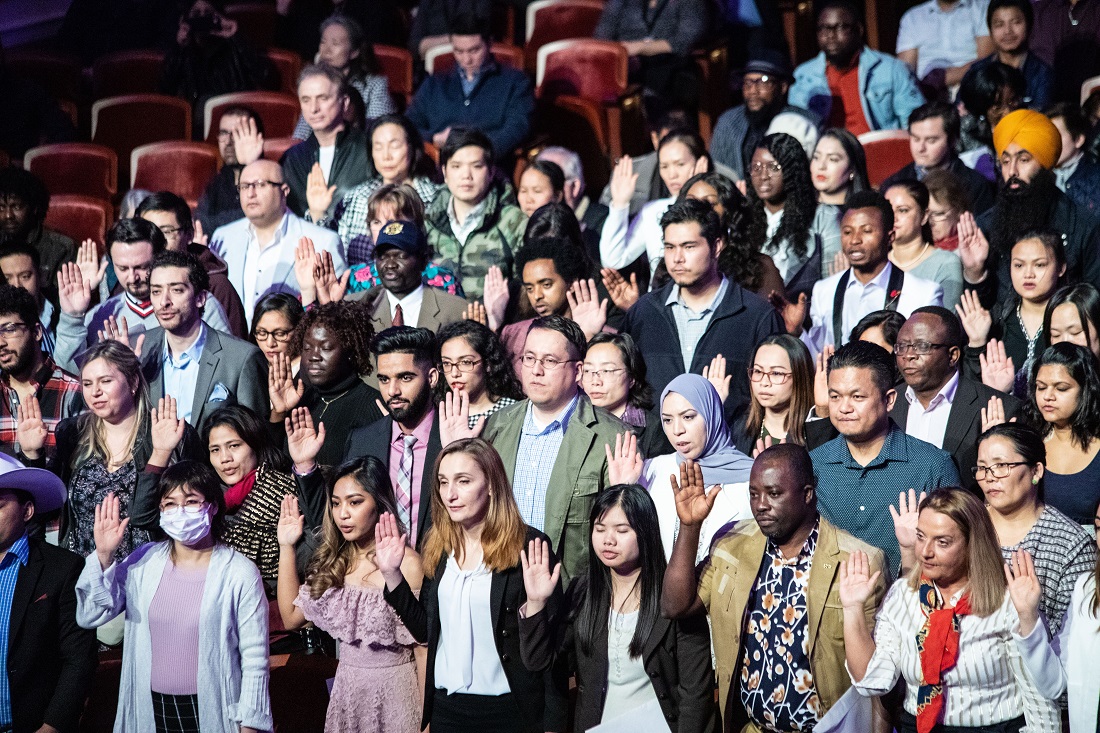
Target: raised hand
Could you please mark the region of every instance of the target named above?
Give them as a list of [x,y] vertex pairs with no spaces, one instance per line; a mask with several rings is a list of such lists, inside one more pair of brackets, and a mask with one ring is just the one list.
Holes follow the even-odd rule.
[[473,428],[469,428],[469,396],[463,389],[446,393],[444,399],[440,402],[438,415],[441,445],[445,447],[456,440],[478,437],[484,429],[485,419],[480,417]]
[[956,311],[959,316],[962,325],[968,337],[968,345],[974,348],[981,348],[987,343],[992,324],[992,318],[990,312],[982,306],[976,293],[971,290],[964,290],[956,307]]
[[784,326],[787,332],[792,335],[798,335],[802,332],[809,308],[809,297],[804,293],[800,293],[794,303],[790,302],[782,292],[771,291],[767,299],[779,313],[784,322]]
[[316,260],[316,251],[313,241],[307,237],[301,237],[295,249],[294,272],[298,283],[303,305],[307,306],[317,299],[316,285],[314,275]]
[[302,380],[294,380],[291,361],[287,355],[281,353],[274,356],[268,374],[268,386],[273,420],[282,419],[298,405],[304,393],[305,386]]
[[103,502],[95,507],[95,512],[93,530],[96,554],[102,569],[106,570],[114,561],[114,555],[124,538],[127,527],[129,523],[129,518],[120,519],[120,503],[116,495],[112,492],[105,496]]
[[846,562],[840,564],[840,575],[839,596],[842,607],[846,609],[855,609],[862,610],[866,602],[874,592],[876,583],[881,574],[880,570],[870,575],[870,563],[866,554],[859,549],[850,554]]
[[304,518],[299,510],[297,497],[293,495],[288,495],[283,498],[280,509],[280,513],[277,528],[277,541],[280,546],[293,547],[298,543],[304,533]]
[[239,117],[232,131],[234,151],[239,164],[247,165],[260,159],[263,155],[264,136],[257,128],[255,121],[249,117]]
[[527,551],[521,550],[520,558],[526,597],[526,612],[529,617],[543,610],[545,603],[553,594],[559,583],[561,564],[557,563],[552,570],[550,566],[550,550],[545,540],[535,539],[530,541]]
[[644,461],[637,449],[637,437],[631,432],[616,435],[614,450],[609,444],[605,444],[605,449],[608,465],[610,485],[629,484],[634,484],[638,482],[642,473]]
[[329,186],[325,180],[323,172],[319,162],[315,162],[308,175],[306,195],[309,212],[313,221],[317,222],[323,219],[329,207],[332,203],[336,189],[335,185]]
[[1007,355],[1003,343],[993,338],[988,342],[984,353],[979,355],[982,383],[999,391],[1011,394],[1014,386],[1016,370],[1012,358]]
[[633,169],[633,163],[630,156],[623,156],[616,164],[610,181],[611,207],[621,209],[629,207],[639,176]]
[[765,450],[773,446],[786,443],[786,439],[775,440],[771,435],[762,438],[758,438],[754,445],[754,449],[752,455],[754,459]]
[[709,492],[705,489],[701,465],[693,461],[685,460],[679,467],[679,483],[675,474],[670,474],[670,481],[675,500],[677,514],[683,526],[700,526],[709,514],[721,490],[720,486],[712,486]]
[[352,272],[349,267],[338,279],[335,273],[334,261],[330,252],[323,250],[315,257],[314,272],[317,301],[323,305],[328,303],[340,301],[344,298]]
[[488,322],[486,308],[482,303],[474,301],[468,304],[463,314],[464,319],[476,322],[488,327]]
[[104,322],[104,328],[100,330],[98,335],[100,340],[114,340],[131,349],[140,360],[145,337],[144,333],[137,336],[135,342],[131,344],[127,321],[125,316],[116,317],[112,315],[107,317]]
[[89,289],[93,290],[99,287],[105,275],[108,264],[108,258],[98,256],[98,248],[96,242],[90,239],[85,239],[79,246],[75,262],[80,271],[83,280],[88,283]]
[[835,252],[832,260],[828,265],[828,275],[830,276],[843,271],[850,267],[850,262],[848,258],[842,250]]
[[829,416],[829,407],[828,372],[827,368],[829,359],[835,352],[835,347],[827,344],[817,356],[815,360],[814,394],[815,412],[818,417],[825,418]]
[[908,492],[899,492],[899,502],[897,510],[893,505],[889,507],[893,521],[895,533],[899,546],[903,551],[907,549],[912,551],[916,544],[917,523],[919,515],[919,505],[927,496],[926,492],[921,492],[918,498],[915,489],[909,489]]
[[981,409],[981,429],[983,433],[987,430],[995,426],[1006,423],[1004,408],[1002,399],[997,396],[991,396],[986,407]]
[[284,419],[284,428],[287,436],[288,448],[288,453],[294,464],[294,468],[300,475],[309,473],[316,467],[316,457],[324,444],[325,436],[324,424],[320,423],[315,427],[309,409],[305,407],[299,407],[292,410],[290,416]]
[[29,459],[34,460],[38,458],[45,445],[48,435],[48,429],[42,418],[39,400],[32,394],[17,407],[16,416],[17,423],[16,432],[16,439],[23,454]]
[[91,304],[91,285],[85,281],[77,264],[72,262],[67,262],[60,265],[57,276],[58,284],[59,303],[63,312],[74,317],[83,317],[89,309]]
[[1038,621],[1040,599],[1042,592],[1031,555],[1025,550],[1017,550],[1012,553],[1011,560],[1005,564],[1005,573],[1010,597],[1020,619],[1020,635],[1027,636]]
[[386,512],[380,516],[375,529],[375,563],[386,581],[388,587],[392,590],[398,586],[402,580],[401,565],[403,561],[407,544],[407,536],[399,533],[396,519],[392,513]]
[[712,360],[709,366],[705,366],[702,372],[702,376],[712,384],[720,397],[720,401],[724,403],[729,394],[732,377],[732,373],[726,375],[726,369],[727,363],[725,358],[722,354],[718,354]]
[[191,242],[207,247],[209,240],[209,236],[204,231],[201,221],[195,218],[194,223],[194,229]]
[[488,269],[484,283],[483,294],[483,302],[485,307],[488,327],[494,331],[498,331],[504,324],[504,317],[510,297],[507,283],[500,268],[494,265]]
[[158,400],[158,405],[151,410],[151,434],[153,450],[165,458],[171,455],[183,438],[186,425],[185,421],[177,417],[177,403],[175,397],[169,395]]
[[957,227],[958,243],[957,254],[962,262],[965,281],[972,283],[980,282],[985,278],[986,270],[986,265],[989,255],[989,244],[984,234],[978,226],[972,212],[962,212]]
[[607,320],[607,300],[600,301],[595,281],[591,279],[582,279],[573,283],[566,294],[570,310],[571,319],[581,327],[586,339],[590,339],[602,330]]
[[629,310],[640,298],[640,291],[635,273],[630,273],[630,282],[626,281],[618,271],[612,268],[602,268],[601,273],[601,278],[611,300],[615,306],[624,311]]

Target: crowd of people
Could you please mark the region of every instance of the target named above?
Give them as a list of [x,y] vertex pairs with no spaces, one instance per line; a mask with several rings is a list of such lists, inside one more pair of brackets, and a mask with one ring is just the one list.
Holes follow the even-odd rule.
[[[121,653],[115,732],[271,732],[271,636],[339,658],[327,701],[326,731],[406,733],[621,731],[788,733],[822,730],[916,733],[1100,732],[1100,234],[1096,115],[1078,105],[1082,74],[1100,64],[1100,14],[1060,0],[928,0],[903,14],[895,57],[867,46],[862,10],[849,0],[825,0],[814,7],[819,55],[793,69],[767,0],[723,6],[720,28],[745,49],[738,99],[704,140],[696,124],[700,85],[689,54],[709,32],[703,0],[608,0],[595,36],[623,43],[643,92],[653,152],[614,161],[607,189],[590,193],[578,152],[548,143],[512,167],[538,112],[529,77],[492,56],[488,1],[421,0],[406,41],[417,59],[451,43],[456,65],[425,77],[409,102],[391,99],[370,43],[390,39],[400,3],[279,1],[279,39],[311,60],[298,77],[298,142],[277,161],[265,158],[262,116],[235,105],[216,122],[222,166],[194,210],[175,192],[130,192],[102,241],[75,242],[45,226],[50,196],[41,180],[16,165],[0,171],[0,538],[0,731],[79,731],[102,653]],[[164,70],[163,89],[197,104],[220,92],[268,87],[272,72],[215,0],[184,1]],[[860,134],[907,127],[913,162],[873,187]],[[92,59],[118,36],[80,43],[67,22],[72,50]],[[92,23],[91,0],[76,0],[69,16]],[[3,143],[29,139],[12,125],[0,125]]]

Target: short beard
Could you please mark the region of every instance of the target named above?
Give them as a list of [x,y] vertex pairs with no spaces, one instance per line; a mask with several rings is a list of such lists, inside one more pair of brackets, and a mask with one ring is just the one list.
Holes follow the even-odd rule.
[[1022,233],[1047,226],[1059,193],[1055,181],[1055,176],[1051,171],[1043,169],[1038,172],[1030,183],[1021,182],[1020,188],[1013,190],[1007,185],[1017,179],[1011,179],[1002,186],[993,208],[990,244],[994,251],[1006,255],[1016,243]]
[[[18,355],[16,361],[10,369],[6,370],[8,374],[14,375],[21,377],[28,375],[36,363],[37,352],[40,348],[39,343],[34,341],[34,348],[28,348]],[[33,324],[30,329],[33,335]]]
[[785,101],[783,97],[778,97],[770,104],[766,105],[759,110],[753,111],[746,106],[745,113],[750,127],[762,129],[766,129],[771,122],[781,111],[785,105]]
[[433,388],[429,384],[425,384],[425,388],[415,399],[411,400],[408,407],[400,408],[389,408],[392,419],[405,427],[414,427],[424,416],[431,402]]

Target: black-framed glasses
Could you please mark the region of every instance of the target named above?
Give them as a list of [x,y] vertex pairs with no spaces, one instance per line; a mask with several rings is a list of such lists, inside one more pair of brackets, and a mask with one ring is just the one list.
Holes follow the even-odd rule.
[[972,472],[976,481],[983,481],[987,476],[987,474],[991,474],[993,478],[1000,479],[1007,478],[1010,474],[1012,468],[1023,465],[1030,465],[1026,462],[1021,461],[1019,462],[1011,462],[997,463],[986,466],[976,466],[972,468]]
[[541,365],[546,372],[556,371],[566,364],[575,362],[578,360],[562,360],[552,356],[537,357],[532,354],[528,353],[523,355],[521,361],[524,367],[532,370],[536,364]]
[[458,371],[462,373],[469,373],[473,371],[476,366],[482,363],[481,359],[464,358],[457,361],[441,360],[441,366],[445,374],[450,372],[457,367]]
[[944,344],[925,342],[897,342],[894,347],[893,352],[897,355],[904,355],[910,352],[920,355],[926,355],[939,348],[948,348],[949,344]]
[[241,193],[257,189],[264,189],[268,187],[278,187],[284,185],[284,182],[279,182],[264,180],[250,182],[240,183],[235,187]]
[[277,330],[255,329],[254,334],[256,341],[263,341],[273,337],[276,342],[284,342],[288,341],[293,331],[280,329]]

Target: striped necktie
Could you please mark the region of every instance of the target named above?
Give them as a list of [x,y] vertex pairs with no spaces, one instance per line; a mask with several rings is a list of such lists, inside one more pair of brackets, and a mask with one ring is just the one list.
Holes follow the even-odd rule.
[[413,446],[417,439],[415,435],[405,433],[402,437],[403,444],[398,473],[398,480],[395,493],[401,522],[407,528],[409,546],[415,546],[416,534],[416,518],[413,513],[412,506],[412,480],[414,459]]

